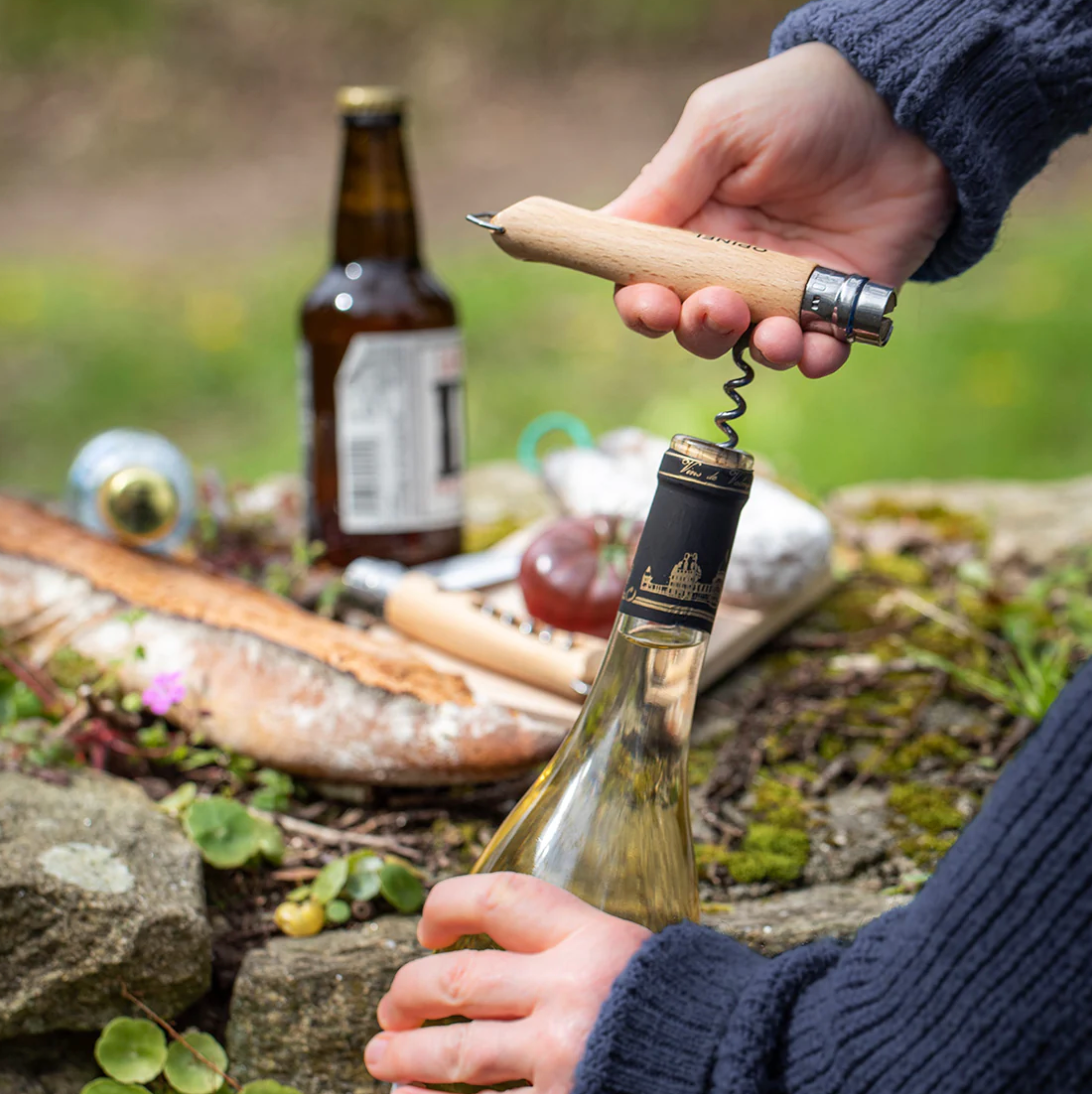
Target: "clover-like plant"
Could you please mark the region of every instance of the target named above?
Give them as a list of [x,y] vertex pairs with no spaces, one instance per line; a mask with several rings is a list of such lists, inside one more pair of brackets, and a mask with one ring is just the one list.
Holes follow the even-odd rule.
[[[166,1039],[162,1031],[150,1021],[119,1017],[112,1020],[104,1029],[97,1041],[94,1050],[95,1059],[110,1078],[120,1084],[136,1084],[148,1082],[160,1074],[167,1059]],[[94,1094],[110,1094],[106,1091],[98,1091]]]
[[242,1087],[227,1075],[228,1055],[213,1036],[192,1028],[181,1035],[140,1001],[123,989],[123,993],[171,1034],[174,1040],[168,1049],[163,1031],[151,1021],[122,1017],[113,1019],[100,1034],[94,1049],[96,1059],[107,1075],[93,1080],[83,1087],[80,1094],[151,1094],[143,1082],[152,1083],[155,1094],[215,1094],[227,1083],[239,1094],[301,1094],[296,1088],[271,1080],[255,1080]]
[[424,900],[424,889],[416,873],[401,861],[391,856],[385,860],[369,851],[361,851],[331,861],[324,866],[311,884],[297,887],[275,911],[273,920],[283,932],[291,936],[300,937],[317,934],[325,926],[336,926],[347,922],[351,916],[350,901],[367,901],[381,895],[398,913],[410,914],[419,910]]
[[79,1094],[149,1094],[147,1088],[141,1085],[120,1083],[110,1078],[98,1078],[85,1085]]
[[259,854],[276,863],[283,855],[283,839],[277,826],[252,814],[239,803],[220,796],[196,801],[185,810],[182,818],[184,830],[198,847],[206,862],[215,867],[225,869],[240,867]]
[[[168,1050],[163,1073],[170,1084],[178,1094],[215,1094],[224,1083],[223,1072],[227,1069],[228,1060],[224,1049],[212,1036],[192,1028],[183,1034],[183,1041],[173,1043]],[[196,1053],[215,1066],[216,1070],[197,1057]]]

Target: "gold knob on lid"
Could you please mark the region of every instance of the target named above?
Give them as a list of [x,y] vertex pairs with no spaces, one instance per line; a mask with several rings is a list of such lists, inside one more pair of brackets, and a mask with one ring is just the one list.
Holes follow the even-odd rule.
[[180,515],[180,503],[176,489],[167,476],[157,471],[144,467],[129,467],[116,472],[104,481],[99,491],[99,508],[103,519],[110,529],[125,543],[142,544],[157,540],[169,534],[178,522]]

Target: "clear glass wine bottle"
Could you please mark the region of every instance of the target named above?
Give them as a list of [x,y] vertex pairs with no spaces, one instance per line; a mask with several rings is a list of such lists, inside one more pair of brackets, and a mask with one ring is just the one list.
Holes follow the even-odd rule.
[[[544,770],[499,828],[473,868],[474,873],[513,871],[535,876],[569,890],[594,907],[658,931],[671,924],[700,917],[689,813],[687,766],[690,729],[704,657],[739,516],[751,488],[753,460],[749,453],[678,435],[660,463],[658,485],[602,664],[576,723]],[[486,936],[466,936],[451,949],[490,948],[495,944]],[[454,1083],[434,1089],[467,1094],[480,1088]]]

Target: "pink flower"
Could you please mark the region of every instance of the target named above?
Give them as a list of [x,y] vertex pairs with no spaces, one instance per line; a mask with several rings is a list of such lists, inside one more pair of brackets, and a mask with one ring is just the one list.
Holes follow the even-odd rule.
[[186,687],[181,682],[181,672],[157,673],[142,694],[141,701],[155,715],[165,715],[174,704],[183,700],[186,694]]

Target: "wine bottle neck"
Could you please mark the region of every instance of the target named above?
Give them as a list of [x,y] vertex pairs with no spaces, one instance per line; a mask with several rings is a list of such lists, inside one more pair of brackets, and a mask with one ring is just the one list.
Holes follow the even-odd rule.
[[620,612],[616,619],[601,668],[584,703],[582,714],[573,732],[573,737],[624,734],[629,740],[623,750],[627,763],[647,752],[654,752],[664,764],[685,763],[690,727],[700,672],[710,635],[692,626],[660,624]]
[[404,149],[400,115],[346,116],[344,153],[335,227],[335,261],[341,264],[363,260],[399,260],[412,264],[419,262],[414,203]]

